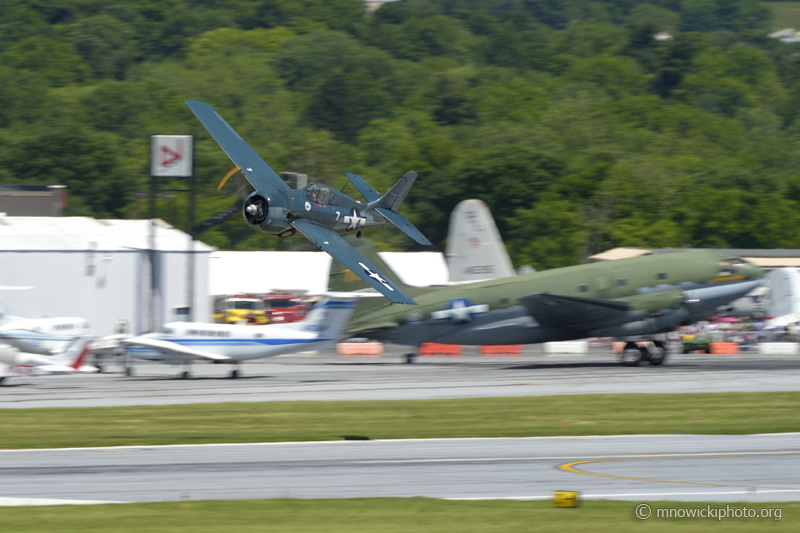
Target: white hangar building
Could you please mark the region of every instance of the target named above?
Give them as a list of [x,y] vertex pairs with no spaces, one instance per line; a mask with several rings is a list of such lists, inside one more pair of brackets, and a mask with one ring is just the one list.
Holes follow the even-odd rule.
[[[211,254],[210,271],[210,294],[216,296],[243,293],[267,293],[273,291],[299,291],[313,295],[322,293],[327,290],[331,256],[324,252],[258,251],[218,251]],[[448,281],[448,269],[442,252],[379,252],[380,256],[404,283],[413,286],[445,285]]]
[[[0,309],[8,315],[30,318],[68,316],[85,317],[100,336],[112,334],[119,320],[127,321],[131,333],[148,331],[151,321],[151,282],[149,256],[151,224],[149,220],[98,220],[86,217],[13,217],[0,215]],[[185,313],[189,303],[188,261],[190,241],[187,234],[160,220],[156,224],[156,267],[153,322],[156,328],[162,324],[176,319],[181,309]],[[209,257],[215,249],[199,241],[194,242],[194,319],[198,321],[211,320],[211,302],[209,296]]]

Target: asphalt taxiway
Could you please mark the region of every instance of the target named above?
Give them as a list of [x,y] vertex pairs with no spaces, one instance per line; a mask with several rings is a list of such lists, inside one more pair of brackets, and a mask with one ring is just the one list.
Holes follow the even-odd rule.
[[[587,355],[545,355],[533,347],[519,357],[420,357],[416,364],[403,364],[403,348],[390,346],[388,354],[380,358],[338,357],[331,351],[309,356],[295,355],[252,361],[242,365],[240,379],[229,379],[230,365],[197,364],[191,367],[193,380],[177,379],[183,368],[137,361],[134,376],[126,377],[117,373],[9,378],[0,386],[0,408],[47,407],[79,407],[176,404],[242,401],[335,400],[386,400],[604,393],[668,393],[742,391],[800,391],[800,357],[795,355],[767,356],[754,354],[724,355],[672,354],[663,366],[655,367],[646,364],[633,368],[620,366],[616,357],[606,349],[594,349]],[[119,366],[111,362],[106,369],[115,371]]]
[[70,501],[75,503],[163,501],[213,499],[394,497],[422,496],[451,499],[547,499],[554,490],[579,490],[584,498],[697,501],[791,501],[800,498],[800,479],[795,468],[800,458],[800,433],[751,435],[673,435],[360,441],[250,444],[151,446],[0,451],[0,504]]

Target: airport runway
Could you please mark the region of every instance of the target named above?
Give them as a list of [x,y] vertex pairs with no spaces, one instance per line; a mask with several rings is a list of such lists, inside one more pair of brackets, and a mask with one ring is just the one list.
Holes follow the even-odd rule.
[[242,366],[242,379],[229,380],[230,366],[202,364],[192,366],[193,380],[179,380],[180,367],[136,362],[136,375],[130,378],[117,374],[103,374],[9,378],[0,389],[0,408],[147,405],[247,401],[324,400],[384,400],[604,393],[667,393],[745,391],[779,391],[800,390],[800,356],[720,355],[692,355],[674,354],[659,368],[646,364],[635,368],[621,367],[609,350],[595,349],[588,355],[543,355],[534,348],[519,357],[422,357],[414,365],[402,364],[402,347],[390,347],[389,354],[381,358],[338,357],[330,351],[317,356],[286,356],[250,362]]
[[732,436],[662,435],[632,436],[356,441],[222,445],[166,446],[0,451],[0,505],[18,502],[46,504],[51,500],[68,500],[77,503],[105,501],[129,502],[216,499],[396,497],[422,496],[452,499],[546,499],[555,490],[581,490],[582,497],[632,500],[727,501],[796,501],[800,496],[800,480],[796,467],[800,454],[800,433]]

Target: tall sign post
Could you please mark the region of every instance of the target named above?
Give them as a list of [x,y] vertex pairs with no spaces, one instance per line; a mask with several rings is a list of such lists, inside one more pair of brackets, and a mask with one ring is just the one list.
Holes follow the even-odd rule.
[[187,272],[187,298],[189,310],[189,321],[193,320],[195,274],[194,273],[194,237],[193,233],[195,200],[195,186],[193,172],[193,135],[151,135],[151,190],[150,213],[151,220],[150,233],[150,273],[151,277],[149,329],[153,332],[158,326],[156,322],[156,307],[155,294],[157,290],[156,245],[156,199],[158,187],[158,178],[168,178],[172,177],[191,178],[190,189],[191,198],[188,209],[188,232],[190,237],[188,247]]

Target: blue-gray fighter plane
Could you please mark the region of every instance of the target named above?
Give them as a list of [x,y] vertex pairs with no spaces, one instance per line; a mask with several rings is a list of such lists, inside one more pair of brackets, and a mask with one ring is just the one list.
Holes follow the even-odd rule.
[[359,176],[347,173],[348,178],[364,197],[368,203],[359,202],[324,184],[312,183],[300,190],[292,190],[269,165],[256,153],[210,105],[187,99],[186,104],[256,190],[244,201],[243,214],[248,225],[253,229],[282,237],[289,237],[299,232],[393,302],[416,305],[413,299],[405,293],[398,283],[382,273],[369,261],[342,238],[337,231],[356,232],[360,236],[362,227],[385,225],[387,219],[421,245],[431,245],[430,241],[407,219],[398,212],[418,174],[408,171],[386,194],[381,195]]

